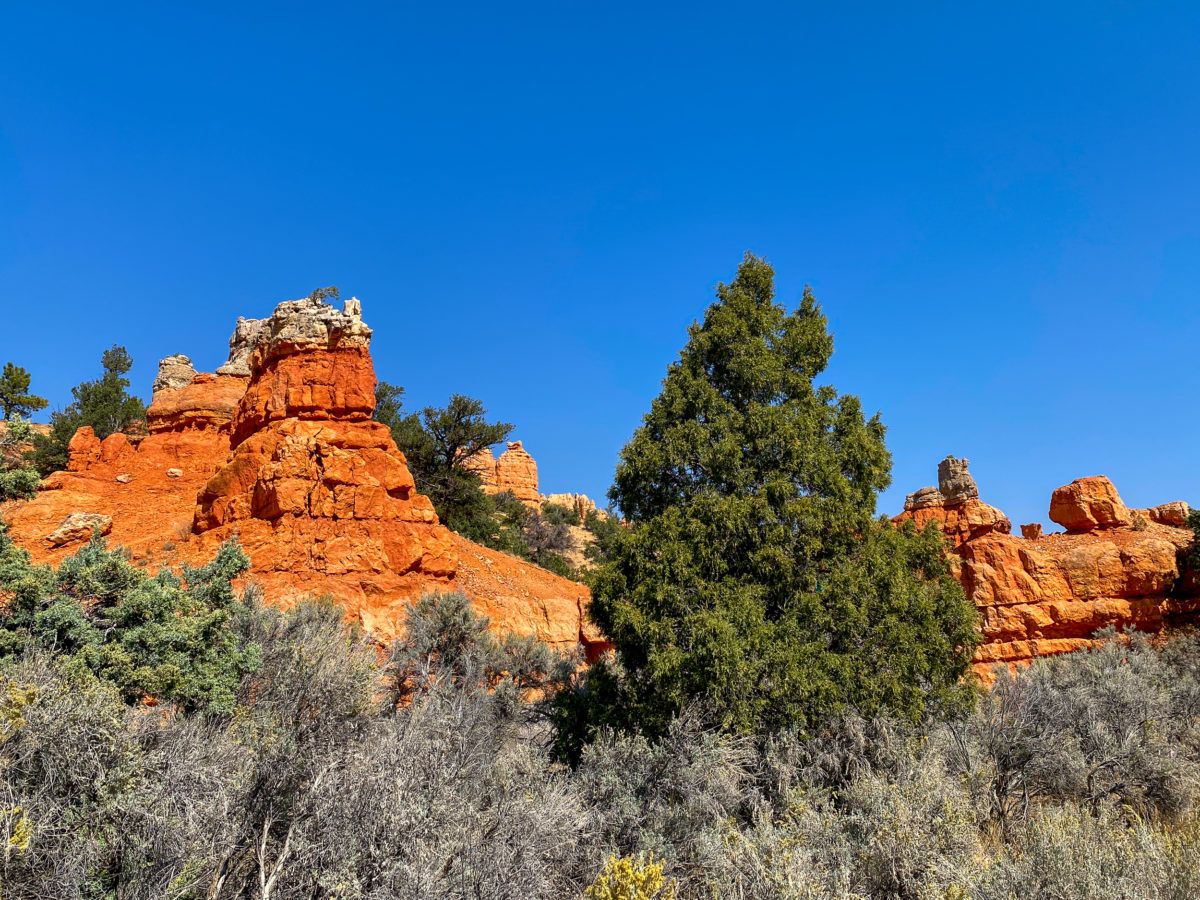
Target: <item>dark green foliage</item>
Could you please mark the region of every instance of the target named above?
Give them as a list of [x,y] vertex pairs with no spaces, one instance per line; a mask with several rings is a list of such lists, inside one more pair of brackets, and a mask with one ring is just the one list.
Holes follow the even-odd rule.
[[596,726],[607,724],[658,735],[689,702],[697,700],[716,725],[739,733],[819,724],[849,704],[871,714],[884,710],[917,719],[930,705],[958,701],[976,637],[974,611],[949,573],[937,536],[896,529],[874,518],[876,494],[889,483],[890,458],[880,417],[865,418],[858,399],[812,383],[827,365],[833,348],[824,317],[809,289],[793,314],[774,301],[773,269],[748,253],[732,284],[722,284],[702,323],[693,325],[679,361],[670,366],[661,393],[621,455],[611,496],[631,523],[612,534],[610,558],[595,577],[591,616],[616,645],[624,672],[600,666],[580,696],[564,702],[559,722],[573,749]]
[[115,345],[101,355],[103,374],[98,380],[82,383],[72,389],[73,402],[64,409],[51,414],[51,434],[35,436],[32,459],[42,475],[66,468],[68,444],[78,428],[89,425],[100,439],[124,430],[145,417],[145,405],[140,399],[128,393],[130,382],[125,376],[132,367],[132,360],[125,348]]
[[45,408],[49,404],[46,399],[30,393],[31,377],[27,370],[8,361],[0,374],[0,418],[7,420],[15,415],[27,417],[34,412]]
[[557,503],[544,503],[541,510],[541,516],[550,525],[563,525],[579,527],[583,524],[577,511],[573,508]]
[[598,511],[590,511],[584,519],[583,526],[596,540],[585,549],[585,554],[592,566],[597,566],[610,558],[611,552],[617,540],[622,526],[615,512],[610,509],[606,514]]
[[36,495],[38,485],[41,479],[37,471],[33,469],[19,468],[0,472],[0,502],[16,499],[30,499]]
[[506,439],[513,427],[507,423],[489,423],[482,402],[460,395],[453,395],[445,408],[426,407],[421,413],[403,413],[403,388],[382,381],[377,385],[375,418],[389,427],[399,449],[404,452],[418,489],[430,498],[443,524],[471,540],[533,562],[565,577],[579,577],[561,554],[573,545],[566,524],[578,524],[578,517],[564,507],[549,513],[530,511],[510,494],[486,495],[479,476],[466,465],[470,457]]
[[66,656],[71,665],[114,684],[129,702],[149,697],[177,702],[185,709],[231,710],[240,677],[254,667],[258,649],[238,644],[234,619],[244,608],[229,583],[248,568],[248,559],[234,543],[224,544],[212,562],[200,568],[183,567],[182,581],[166,570],[153,577],[131,564],[123,551],[109,551],[99,535],[57,568],[33,565],[28,555],[0,531],[0,590],[13,596],[0,613],[0,659],[12,659],[37,647]]
[[0,434],[0,502],[15,499],[28,499],[34,497],[40,478],[38,472],[29,466],[25,458],[25,452],[33,440],[34,432],[29,423],[18,413],[13,413]]
[[1194,543],[1183,553],[1183,562],[1193,578],[1200,580],[1200,509],[1190,508],[1187,525],[1193,532],[1195,536]]

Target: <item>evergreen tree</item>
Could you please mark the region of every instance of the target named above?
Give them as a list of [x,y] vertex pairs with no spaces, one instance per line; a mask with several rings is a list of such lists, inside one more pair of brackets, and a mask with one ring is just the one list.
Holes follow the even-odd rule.
[[896,529],[875,517],[876,494],[889,484],[890,460],[879,415],[866,419],[858,398],[815,384],[834,350],[825,318],[808,288],[794,314],[774,301],[774,272],[765,261],[747,253],[732,283],[718,285],[717,300],[691,329],[680,359],[670,366],[660,394],[621,455],[611,496],[630,523],[613,536],[607,561],[595,576],[591,616],[615,644],[620,663],[594,666],[580,690],[561,695],[557,712],[561,752],[572,757],[599,725],[662,734],[673,716],[694,703],[725,730],[747,733],[816,725],[850,705],[869,715],[884,709],[917,718],[929,704],[957,700],[976,638],[974,611],[949,573],[939,534]]
[[483,404],[475,399],[455,394],[445,408],[426,407],[420,414],[403,412],[403,388],[381,381],[377,388],[376,419],[388,425],[399,448],[405,455],[419,490],[430,498],[443,524],[470,539],[493,546],[500,538],[495,503],[484,493],[479,476],[467,466],[467,461],[477,453],[507,438],[513,426],[502,422],[488,422]]
[[16,415],[28,417],[34,412],[45,408],[49,404],[46,399],[30,393],[31,375],[27,370],[8,361],[0,374],[0,418],[7,420]]
[[134,423],[144,419],[145,407],[142,401],[128,392],[130,382],[125,376],[132,367],[132,359],[124,347],[114,346],[102,353],[101,362],[103,373],[100,379],[82,383],[71,390],[74,400],[68,407],[51,415],[51,430],[49,434],[36,436],[33,457],[34,463],[43,474],[64,469],[67,463],[67,449],[71,439],[79,427],[90,426],[101,439],[119,431],[125,431]]

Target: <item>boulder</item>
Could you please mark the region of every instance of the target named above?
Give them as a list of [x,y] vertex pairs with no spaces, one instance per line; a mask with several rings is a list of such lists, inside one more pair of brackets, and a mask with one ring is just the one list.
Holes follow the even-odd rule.
[[246,378],[250,376],[250,357],[262,334],[267,321],[266,319],[250,319],[239,317],[229,341],[229,353],[227,361],[216,370],[216,374]]
[[1200,581],[1179,570],[1180,551],[1192,545],[1195,535],[1176,524],[1187,519],[1181,504],[1165,504],[1133,517],[1107,478],[1082,478],[1054,492],[1051,517],[1069,532],[1044,535],[1040,522],[1021,526],[1023,539],[1013,537],[1004,514],[974,498],[937,505],[930,493],[911,494],[896,522],[911,521],[919,527],[936,522],[948,539],[950,567],[979,611],[983,641],[975,653],[974,669],[985,682],[994,678],[993,665],[1019,666],[1034,658],[1094,646],[1096,630],[1110,626],[1153,631],[1200,613]]
[[910,511],[935,507],[943,507],[946,503],[946,498],[939,489],[931,486],[921,488],[914,492],[907,495],[904,504],[904,511]]
[[947,456],[938,464],[938,472],[939,490],[945,498],[945,504],[950,505],[978,498],[979,492],[975,481],[968,471],[969,459]]
[[97,531],[102,535],[107,535],[112,531],[113,521],[110,516],[95,513],[73,512],[66,516],[54,531],[45,537],[52,547],[60,547],[77,542],[90,540]]
[[1182,528],[1188,526],[1190,511],[1189,505],[1183,501],[1173,501],[1143,511],[1147,519],[1157,524]]
[[166,357],[160,361],[157,375],[151,389],[154,394],[167,390],[177,390],[191,384],[197,373],[189,357],[185,355],[180,354]]
[[156,391],[147,413],[147,427],[150,434],[191,429],[229,431],[235,410],[246,390],[247,379],[235,376],[198,373],[187,384],[177,387],[165,387]]
[[1090,476],[1074,480],[1069,484],[1055,489],[1051,498],[1049,517],[1070,532],[1086,532],[1098,529],[1129,526],[1133,524],[1132,514],[1122,501],[1111,481],[1105,476]]

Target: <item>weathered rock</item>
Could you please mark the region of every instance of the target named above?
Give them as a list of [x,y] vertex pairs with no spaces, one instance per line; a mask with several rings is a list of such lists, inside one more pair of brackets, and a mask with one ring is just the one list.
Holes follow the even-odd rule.
[[1190,506],[1185,501],[1173,501],[1143,511],[1147,518],[1154,523],[1175,527],[1187,527],[1190,513]]
[[894,519],[897,523],[912,521],[917,528],[921,529],[931,522],[936,523],[955,546],[967,541],[992,532],[1011,533],[1011,522],[1000,510],[974,498],[952,504],[935,505],[923,504],[910,509],[906,507],[905,511]]
[[555,505],[562,506],[573,511],[583,522],[589,515],[595,513],[606,515],[603,511],[599,510],[595,501],[586,495],[577,493],[557,493],[544,496],[542,500],[543,505]]
[[199,373],[186,385],[176,388],[165,388],[157,391],[147,412],[147,428],[151,434],[189,429],[212,429],[228,433],[237,406],[246,390],[248,379],[234,376]]
[[77,542],[90,540],[97,531],[102,535],[107,535],[112,531],[113,523],[110,516],[95,513],[73,512],[66,516],[55,530],[45,538],[51,546],[58,547]]
[[491,448],[484,448],[467,458],[464,462],[465,467],[474,472],[479,476],[482,487],[486,494],[497,494],[496,460]]
[[160,361],[157,375],[151,389],[156,394],[165,390],[177,390],[191,384],[197,373],[189,357],[185,355],[180,354],[166,357]]
[[[135,447],[123,434],[99,441],[90,429],[80,429],[71,444],[70,470],[47,477],[36,499],[6,508],[11,536],[39,561],[60,561],[73,547],[52,545],[43,538],[71,512],[87,509],[111,518],[111,542],[128,548],[135,562],[162,566],[164,542],[172,544],[170,563],[200,564],[210,559],[222,541],[236,537],[252,561],[247,577],[263,587],[267,601],[285,606],[307,596],[328,595],[382,642],[395,637],[408,604],[428,591],[463,589],[497,630],[533,635],[563,648],[582,644],[592,656],[605,646],[583,615],[588,590],[523,561],[472,544],[442,528],[428,499],[417,492],[405,460],[385,426],[373,421],[375,375],[369,352],[370,329],[361,322],[361,305],[351,300],[341,312],[307,299],[283,304],[269,320],[239,320],[230,356],[246,358],[248,375],[196,375],[190,385],[160,389],[148,417],[152,433]],[[536,465],[520,465],[522,450],[505,465],[531,479],[536,502]]]
[[949,505],[979,497],[979,492],[975,480],[968,472],[969,460],[948,456],[939,463],[938,470],[939,490],[945,498],[945,503]]
[[[1192,531],[1154,521],[1151,514],[1136,525],[1108,479],[1081,479],[1055,492],[1054,513],[1058,522],[1077,526],[1066,534],[1043,535],[1040,523],[1021,526],[1024,539],[1013,537],[998,520],[1008,523],[999,511],[977,500],[904,511],[894,522],[938,523],[950,541],[952,569],[980,613],[983,641],[975,656],[975,671],[986,681],[994,677],[993,664],[1019,665],[1039,656],[1068,652],[1095,644],[1094,632],[1109,625],[1155,631],[1179,617],[1195,616],[1200,607],[1200,585],[1191,573],[1179,572],[1179,551],[1192,543]],[[1174,508],[1162,515],[1178,522],[1179,510]]]
[[1052,494],[1049,515],[1052,520],[1072,532],[1084,532],[1097,529],[1128,526],[1133,523],[1132,515],[1120,498],[1111,481],[1106,476],[1091,476],[1081,478],[1055,490]]
[[172,478],[180,478],[184,474],[182,469],[177,467],[167,468],[166,473],[167,477]]
[[946,499],[940,490],[934,487],[923,487],[905,497],[904,510],[909,511],[934,507],[943,507],[946,503]]
[[233,418],[233,447],[271,422],[292,418],[337,421],[368,421],[374,412],[376,379],[369,351],[371,330],[354,311],[361,307],[347,302],[348,313],[335,310],[316,298],[282,302],[263,326],[250,357],[252,378]]
[[496,460],[496,491],[501,492],[509,492],[526,505],[536,507],[540,505],[537,465],[532,456],[525,450],[521,441],[507,443],[507,450]]
[[250,365],[250,357],[264,330],[267,319],[250,319],[239,317],[229,343],[229,355],[227,361],[216,370],[216,374],[248,378],[251,374]]

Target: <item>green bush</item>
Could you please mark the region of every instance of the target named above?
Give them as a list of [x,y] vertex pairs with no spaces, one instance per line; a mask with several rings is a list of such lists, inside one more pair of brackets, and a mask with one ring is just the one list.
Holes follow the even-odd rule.
[[20,468],[0,472],[0,502],[8,500],[21,499],[29,499],[36,495],[38,485],[41,479],[37,471],[33,469]]
[[235,619],[246,608],[233,591],[231,580],[246,571],[248,559],[234,543],[223,545],[212,562],[200,568],[183,567],[182,580],[165,569],[153,577],[131,564],[124,552],[109,550],[99,536],[56,568],[33,565],[28,555],[0,531],[0,589],[12,595],[0,613],[0,659],[12,660],[36,648],[52,651],[69,660],[72,666],[113,684],[128,701],[150,698],[173,701],[190,710],[231,710],[239,680],[256,665],[258,647],[239,644]]
[[[543,697],[578,666],[530,638],[497,637],[461,594],[424,597],[409,610],[405,631],[381,668],[378,651],[330,602],[305,602],[285,611],[248,603],[233,620],[238,647],[260,647],[258,665],[237,680],[231,713],[202,708],[143,709],[115,682],[96,677],[68,645],[33,643],[0,666],[0,878],[6,900],[57,898],[341,897],[427,900],[674,896],[676,900],[817,898],[1078,898],[1191,898],[1200,891],[1197,710],[1200,639],[1112,641],[1097,650],[1037,663],[1003,682],[976,710],[950,723],[843,714],[814,729],[736,736],[706,724],[702,705],[689,708],[658,737],[603,729],[572,770],[552,761]],[[2,558],[6,592],[25,598],[52,590],[84,598],[81,634],[98,623],[91,610],[134,592],[145,577],[105,553],[60,574]],[[225,596],[229,566],[208,588]],[[990,798],[1007,796],[1007,814]]]

